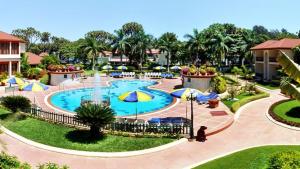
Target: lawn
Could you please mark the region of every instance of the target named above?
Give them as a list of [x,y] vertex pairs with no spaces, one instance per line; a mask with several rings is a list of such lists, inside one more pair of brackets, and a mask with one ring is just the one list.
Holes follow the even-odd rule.
[[250,96],[254,96],[252,95],[250,95],[250,94],[246,92],[243,92],[241,93],[234,98],[236,98],[239,100],[233,100],[223,99],[222,102],[229,108],[231,108],[233,103],[237,102],[237,101]]
[[257,85],[271,90],[275,90],[280,88],[280,86],[270,82],[256,82]]
[[88,131],[82,131],[72,128],[66,127],[62,125],[54,124],[47,122],[28,117],[24,119],[16,117],[16,116],[2,110],[0,114],[0,118],[3,119],[1,122],[5,127],[14,132],[24,137],[37,142],[48,145],[62,148],[80,150],[88,151],[109,152],[120,152],[127,151],[140,150],[154,147],[169,143],[175,140],[174,139],[168,138],[146,138],[128,137],[112,135],[107,134],[103,139],[97,140],[92,140],[88,139]]
[[300,102],[296,100],[292,100],[290,101],[284,102],[274,107],[273,112],[278,116],[286,120],[291,122],[295,122],[300,124]]
[[212,161],[196,167],[194,168],[199,169],[255,169],[262,169],[267,167],[268,162],[270,155],[271,155],[278,152],[289,151],[300,151],[300,146],[265,146],[263,147],[253,148],[238,152]]

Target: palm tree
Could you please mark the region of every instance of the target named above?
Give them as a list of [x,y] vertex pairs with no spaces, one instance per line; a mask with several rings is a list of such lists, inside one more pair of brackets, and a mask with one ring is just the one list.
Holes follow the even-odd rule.
[[135,42],[132,47],[132,53],[136,53],[135,54],[140,57],[135,59],[140,62],[140,68],[142,72],[142,67],[144,58],[146,58],[147,52],[147,51],[151,51],[152,45],[152,41],[153,37],[150,35],[143,33],[145,32],[140,32],[134,37],[135,41]]
[[227,45],[228,42],[233,41],[233,40],[230,36],[226,35],[221,34],[223,33],[218,32],[216,33],[215,33],[210,41],[211,52],[213,53],[214,57],[220,67],[222,60],[224,60],[227,52],[229,51],[229,47]]
[[118,52],[120,55],[120,59],[122,65],[123,59],[122,61],[123,56],[127,54],[129,52],[131,45],[128,41],[128,40],[123,31],[121,30],[117,30],[115,31],[116,35],[115,38],[112,44],[112,49],[113,53],[114,53]]
[[177,38],[176,34],[168,32],[166,33],[165,33],[159,38],[158,43],[158,48],[159,48],[161,52],[166,52],[167,54],[166,58],[167,60],[167,70],[169,73],[170,60],[172,51],[172,49],[173,51],[177,44]]
[[74,111],[78,114],[75,115],[77,121],[86,125],[90,126],[90,132],[92,137],[94,138],[98,138],[100,135],[100,129],[113,122],[115,118],[114,117],[114,113],[112,109],[110,107],[101,105],[102,104],[98,104],[86,103],[88,104],[83,104]]
[[[194,28],[192,36],[191,34],[186,34],[184,37],[188,39],[187,44],[186,44],[188,49],[191,54],[196,54],[196,58],[190,58],[194,61],[191,62],[193,62],[198,59],[200,59],[200,55],[205,51],[205,40],[201,32],[199,32],[196,28],[195,30]],[[202,59],[201,57],[202,62],[204,62],[206,58],[203,57],[205,57],[204,54]]]
[[88,54],[90,56],[92,56],[92,70],[95,70],[95,59],[101,51],[102,54],[107,47],[105,44],[101,43],[100,43],[94,38],[86,38],[85,41],[85,43],[79,47],[83,48],[84,52]]
[[283,52],[281,52],[281,54],[277,59],[280,65],[282,66],[283,72],[287,74],[288,76],[288,78],[283,78],[280,85],[282,92],[291,97],[296,99],[296,100],[300,101],[300,91],[296,86],[291,83],[290,84],[291,79],[292,79],[298,83],[300,83],[300,69],[298,64],[296,63]]

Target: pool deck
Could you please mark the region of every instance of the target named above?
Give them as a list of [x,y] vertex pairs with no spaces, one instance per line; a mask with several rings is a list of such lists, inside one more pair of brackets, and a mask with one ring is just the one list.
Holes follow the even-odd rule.
[[[219,107],[212,109],[207,106],[209,105],[199,105],[195,101],[193,105],[194,111],[194,132],[196,133],[200,126],[207,126],[206,135],[211,135],[219,132],[228,127],[232,124],[234,120],[233,115],[229,109],[220,101]],[[82,82],[84,83],[69,86],[52,86],[46,91],[41,92],[37,92],[17,91],[13,93],[16,95],[22,95],[28,97],[32,102],[36,104],[44,110],[47,111],[53,112],[71,114],[61,110],[57,109],[53,107],[49,101],[45,98],[55,92],[66,90],[81,88],[89,87],[93,87],[94,83],[93,84],[94,78],[90,77]],[[155,112],[144,114],[138,115],[138,118],[148,120],[154,117],[182,117],[190,119],[190,102],[180,101],[180,99],[176,105],[171,105],[165,108]],[[181,80],[179,78],[175,79],[151,79],[159,82],[158,84],[153,86],[148,87],[155,89],[162,90],[169,93],[169,92],[173,91],[175,87],[181,84]],[[116,80],[134,79],[132,78],[126,78],[118,79],[110,78],[103,76],[101,78],[101,85],[104,86],[108,85],[107,81]],[[210,112],[213,111],[225,111],[225,114],[215,114]],[[0,91],[0,94],[4,96],[7,95],[12,95],[12,92],[4,93],[4,91]],[[135,116],[127,116],[131,117],[135,118]]]

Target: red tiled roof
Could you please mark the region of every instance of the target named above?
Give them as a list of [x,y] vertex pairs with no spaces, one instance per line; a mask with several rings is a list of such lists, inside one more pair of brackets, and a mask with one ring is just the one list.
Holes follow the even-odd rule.
[[28,63],[31,65],[36,65],[41,64],[42,57],[39,56],[35,54],[30,52],[26,52],[26,53],[28,57]]
[[0,41],[15,42],[21,42],[25,43],[25,41],[17,37],[7,33],[0,31]]
[[49,56],[49,53],[45,52],[43,52],[39,54],[40,57]]
[[250,49],[252,50],[275,49],[290,49],[294,48],[298,46],[300,46],[300,39],[292,39],[284,38],[286,39],[276,40],[269,40],[256,46]]

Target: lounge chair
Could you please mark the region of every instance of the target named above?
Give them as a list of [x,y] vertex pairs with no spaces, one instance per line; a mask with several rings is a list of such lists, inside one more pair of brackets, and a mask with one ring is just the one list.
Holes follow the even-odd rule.
[[205,95],[199,94],[198,95],[196,98],[197,102],[201,104],[202,103],[207,104],[209,100],[216,99],[218,98],[218,95],[214,92],[210,93],[209,95]]

